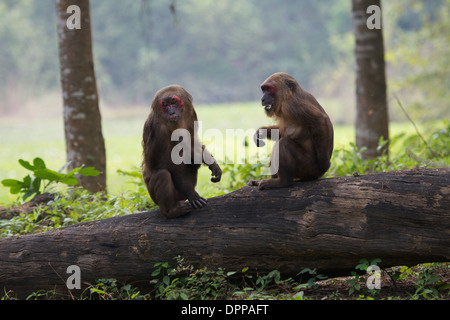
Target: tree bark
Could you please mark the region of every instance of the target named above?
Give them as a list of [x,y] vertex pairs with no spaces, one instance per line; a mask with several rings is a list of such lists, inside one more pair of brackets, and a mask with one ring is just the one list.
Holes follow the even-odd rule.
[[[356,78],[356,144],[358,148],[365,148],[362,154],[364,158],[374,158],[384,153],[388,153],[388,143],[378,151],[378,145],[381,137],[386,141],[389,139],[388,123],[388,111],[386,93],[386,83],[385,72],[384,49],[381,16],[381,9],[380,0],[352,0],[353,23],[355,38]],[[367,14],[367,9],[374,4],[380,11],[369,11]],[[374,25],[376,21],[380,24]]]
[[[79,184],[90,191],[95,192],[106,190],[106,163],[105,146],[102,132],[101,119],[92,52],[92,47],[89,6],[89,0],[72,1],[68,0],[57,0],[56,4],[57,12],[57,24],[61,79],[64,107],[64,118],[67,161],[70,161],[69,170],[85,165],[87,167],[94,167],[102,173],[95,177],[88,177],[82,176],[78,178]],[[79,28],[69,29],[68,25],[74,18],[79,18]],[[76,11],[67,13],[67,9],[73,4],[80,9],[78,17]]]
[[[70,275],[65,272],[71,264],[80,267],[82,284],[91,283],[100,278],[114,278],[141,287],[148,286],[156,262],[174,263],[173,258],[180,255],[190,264],[214,270],[219,266],[229,271],[239,271],[246,266],[250,270],[246,272],[265,274],[276,269],[284,276],[294,276],[305,268],[317,268],[319,272],[328,275],[348,275],[362,259],[382,258],[381,267],[450,261],[450,168],[440,169],[423,169],[373,174],[363,176],[332,178],[308,182],[296,183],[293,187],[261,191],[253,187],[246,187],[229,194],[209,199],[208,206],[177,219],[169,220],[160,215],[158,210],[74,225],[41,233],[0,239],[0,287],[22,296],[39,289],[56,289],[67,293],[65,282]],[[81,290],[71,290],[77,294]]]

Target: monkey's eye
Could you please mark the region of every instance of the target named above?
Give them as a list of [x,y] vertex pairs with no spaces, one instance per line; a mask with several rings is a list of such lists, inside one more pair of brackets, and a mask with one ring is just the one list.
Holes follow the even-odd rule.
[[163,107],[167,107],[167,103],[164,99],[161,103],[162,108]]
[[177,100],[174,98],[173,97],[170,101],[171,104],[173,105],[177,103]]
[[273,95],[275,90],[273,86],[269,85],[266,84],[266,85],[261,86],[261,89],[263,93],[267,93]]

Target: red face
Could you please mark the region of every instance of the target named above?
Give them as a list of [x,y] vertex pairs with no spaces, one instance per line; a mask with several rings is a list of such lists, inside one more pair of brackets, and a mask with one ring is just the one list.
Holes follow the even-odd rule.
[[170,95],[160,99],[159,103],[161,111],[167,116],[170,121],[178,121],[181,116],[184,109],[184,104],[183,102],[178,96],[174,95]]
[[275,87],[269,82],[268,82],[261,85],[261,89],[263,93],[263,96],[261,100],[263,106],[267,114],[269,114],[273,111],[275,96]]

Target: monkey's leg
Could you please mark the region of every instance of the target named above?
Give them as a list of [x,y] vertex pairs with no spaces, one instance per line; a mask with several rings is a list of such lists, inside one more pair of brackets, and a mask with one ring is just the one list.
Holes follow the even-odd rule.
[[198,209],[203,207],[207,205],[207,200],[202,197],[196,192],[195,187],[197,180],[197,170],[192,170],[188,169],[180,175],[174,174],[173,179],[174,184],[176,189],[187,198],[189,202],[194,209]]
[[191,207],[188,203],[184,201],[180,201],[179,193],[176,189],[172,181],[171,175],[169,171],[164,169],[165,170],[159,170],[153,173],[151,177],[149,182],[150,188],[150,194],[155,203],[159,206],[161,213],[167,218],[175,218],[186,214],[191,211]]
[[298,146],[291,139],[283,138],[276,142],[272,151],[271,160],[271,166],[270,170],[272,175],[271,179],[265,179],[258,181],[251,180],[248,185],[254,186],[258,186],[260,190],[285,187],[291,186],[293,183],[295,174],[295,170],[298,160],[296,157]]

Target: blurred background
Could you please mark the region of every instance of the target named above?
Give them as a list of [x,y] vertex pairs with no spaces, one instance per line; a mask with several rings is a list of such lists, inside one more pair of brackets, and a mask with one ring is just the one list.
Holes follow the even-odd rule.
[[[351,1],[324,0],[316,2],[305,0],[284,0],[275,2],[271,0],[223,1],[201,0],[91,0],[91,12],[95,66],[101,105],[113,108],[124,108],[134,105],[148,105],[156,90],[171,83],[179,83],[192,93],[197,104],[228,102],[258,101],[260,97],[259,84],[272,73],[282,71],[292,74],[302,86],[320,98],[332,100],[339,104],[339,112],[334,115],[335,122],[352,123],[354,110],[354,41],[351,12]],[[450,50],[449,46],[450,28],[449,20],[450,2],[446,0],[421,1],[413,0],[383,1],[383,23],[389,92],[396,92],[406,106],[414,106],[416,117],[439,117],[446,111],[450,85]],[[0,115],[12,115],[22,113],[61,113],[61,106],[55,8],[54,0],[0,0]],[[391,108],[394,117],[401,113],[397,108]]]

